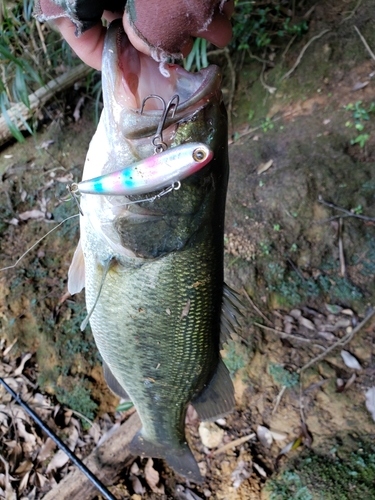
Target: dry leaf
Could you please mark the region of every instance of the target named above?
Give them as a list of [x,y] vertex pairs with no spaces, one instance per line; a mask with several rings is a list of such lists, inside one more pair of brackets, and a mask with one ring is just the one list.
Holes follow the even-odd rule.
[[282,432],[270,429],[270,434],[271,432],[272,438],[276,441],[281,441],[286,439],[287,438],[287,434]]
[[18,215],[18,216],[21,220],[36,219],[43,218],[46,216],[45,215],[42,211],[35,209],[34,210],[26,211]]
[[28,360],[32,357],[32,355],[31,353],[27,353],[22,359],[20,364],[13,374],[14,376],[18,376],[22,374],[24,367],[24,366]]
[[341,353],[341,355],[346,366],[350,368],[358,370],[362,370],[362,368],[358,361],[353,355],[348,352],[344,350],[342,350]]
[[253,466],[262,477],[267,477],[267,473],[266,472],[262,467],[255,463],[253,463]]
[[160,494],[164,494],[165,493],[165,489],[163,484],[159,485],[160,477],[159,473],[153,468],[153,462],[152,458],[149,458],[146,465],[144,473],[145,473],[145,477],[146,481],[154,493]]
[[302,316],[298,318],[298,320],[300,324],[301,325],[310,330],[311,330],[315,331],[316,329],[314,323],[310,320]]
[[241,485],[244,480],[249,478],[251,474],[251,472],[247,470],[247,468],[249,464],[243,460],[240,460],[235,470],[231,473],[231,478],[233,482],[233,486],[236,490]]
[[145,489],[142,484],[138,477],[133,475],[131,478],[131,482],[133,490],[135,494],[143,495],[145,493]]
[[271,167],[273,163],[273,159],[272,159],[268,161],[268,162],[260,164],[257,168],[257,174],[259,175],[265,172]]
[[258,425],[257,430],[257,436],[262,445],[269,449],[272,444],[273,438],[271,433],[268,428],[265,427],[261,425]]
[[371,413],[373,419],[375,422],[375,387],[371,387],[366,393],[365,395],[366,397],[366,406],[367,410]]

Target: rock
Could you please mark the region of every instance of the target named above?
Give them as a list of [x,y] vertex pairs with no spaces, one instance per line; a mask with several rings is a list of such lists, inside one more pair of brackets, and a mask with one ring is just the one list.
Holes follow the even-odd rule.
[[224,435],[225,431],[214,423],[210,422],[202,422],[199,426],[199,434],[203,445],[210,449],[218,447],[222,442]]

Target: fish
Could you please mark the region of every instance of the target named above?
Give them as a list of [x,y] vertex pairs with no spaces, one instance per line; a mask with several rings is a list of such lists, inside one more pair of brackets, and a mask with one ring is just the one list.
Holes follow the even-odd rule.
[[[220,353],[221,346],[236,328],[240,303],[238,295],[224,284],[223,267],[224,215],[229,170],[227,144],[227,117],[220,88],[221,70],[214,65],[194,74],[175,64],[167,64],[161,73],[157,62],[135,50],[127,38],[120,23],[114,22],[108,28],[103,53],[102,85],[104,106],[99,124],[89,147],[81,182],[111,174],[154,155],[160,123],[164,124],[162,142],[170,150],[194,143],[206,144],[213,156],[205,166],[180,181],[178,187],[162,192],[99,195],[81,192],[80,240],[69,271],[68,288],[72,295],[85,288],[88,318],[103,364],[104,375],[110,388],[122,398],[132,400],[138,412],[143,427],[130,443],[131,454],[143,457],[163,458],[175,472],[197,483],[203,482],[201,473],[186,438],[185,419],[189,404],[193,405],[201,420],[214,420],[231,411],[235,403],[233,384]],[[176,94],[180,102],[170,114],[163,102],[170,102]]]

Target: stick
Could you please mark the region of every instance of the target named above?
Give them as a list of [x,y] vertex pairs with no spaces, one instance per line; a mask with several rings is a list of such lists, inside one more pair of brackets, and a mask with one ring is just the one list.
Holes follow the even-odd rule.
[[[312,340],[286,333],[287,332],[280,331],[270,327],[268,327],[259,323],[255,322],[254,321],[254,325],[259,327],[277,334],[283,338],[291,338],[291,339],[303,342],[310,343],[312,342]],[[319,348],[323,350],[325,350],[326,349],[322,346],[318,344],[313,344],[314,346]]]
[[262,312],[256,305],[252,300],[246,291],[244,287],[242,290],[244,294],[248,300],[251,305],[260,316],[265,320],[268,325],[272,325],[272,323]]
[[356,11],[359,7],[362,2],[362,0],[358,0],[358,2],[354,8],[347,17],[341,20],[340,24],[341,24],[352,18],[356,12]]
[[331,30],[329,29],[325,29],[327,30],[324,30],[319,34],[311,38],[301,51],[293,67],[288,72],[284,74],[280,81],[282,81],[290,76],[295,70],[300,63],[306,50],[310,46],[312,42],[320,38]]
[[339,223],[339,239],[338,244],[339,250],[340,270],[340,272],[341,276],[345,277],[346,273],[345,256],[344,257],[343,242],[342,236],[343,226],[343,220],[340,216]]
[[[62,91],[69,87],[78,80],[87,76],[92,69],[84,64],[81,64],[68,72],[58,77],[45,85],[29,96],[30,108],[21,103],[16,104],[9,109],[8,112],[9,119],[13,122],[18,129],[22,130],[26,129],[24,122],[30,118],[36,110],[42,106],[58,92]],[[0,147],[13,137],[9,129],[4,116],[0,116]]]
[[49,231],[41,238],[36,242],[20,256],[14,264],[1,268],[0,267],[0,272],[6,270],[10,269],[15,268],[22,259],[32,250],[45,238],[55,230],[58,228],[68,220],[69,220],[75,217],[79,216],[79,214],[75,214],[65,219],[56,226]]
[[212,453],[212,456],[216,456],[232,448],[240,445],[255,437],[255,433],[252,433],[252,434],[236,439],[226,444]]
[[372,59],[375,61],[375,56],[371,49],[370,48],[367,42],[356,26],[354,26],[354,28],[358,34],[365,47],[369,53]]
[[333,350],[338,346],[342,346],[346,344],[351,341],[353,337],[372,317],[375,313],[375,308],[373,308],[360,324],[358,324],[352,331],[348,333],[341,339],[340,339],[335,343],[318,356],[314,358],[297,370],[297,373],[300,373],[308,368],[318,361],[323,359]]
[[364,220],[368,221],[375,222],[375,218],[370,217],[358,214],[355,213],[351,211],[337,206],[332,203],[323,200],[321,196],[319,196],[318,201],[320,203],[324,205],[334,209],[342,212],[350,216],[358,218]]

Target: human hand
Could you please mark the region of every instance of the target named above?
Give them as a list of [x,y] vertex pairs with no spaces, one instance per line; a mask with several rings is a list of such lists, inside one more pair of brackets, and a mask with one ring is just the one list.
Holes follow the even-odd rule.
[[[234,10],[234,0],[226,2],[221,10],[222,0],[190,0],[184,4],[179,0],[152,0],[153,9],[150,11],[150,0],[128,0],[125,12],[123,14],[123,24],[131,43],[139,50],[160,60],[171,55],[178,56],[186,56],[191,50],[193,43],[193,37],[198,36],[206,39],[219,47],[225,46],[230,40],[232,32],[229,18]],[[37,0],[36,15],[41,20],[53,20],[66,40],[79,57],[87,64],[96,69],[101,70],[102,53],[106,29],[99,22],[95,23],[102,13],[104,18],[108,21],[121,17],[121,13],[100,10],[103,1],[99,0],[95,2],[96,13],[82,24],[78,14],[74,17],[72,13],[72,2],[69,0],[69,11],[65,6],[68,0]],[[82,0],[75,0],[78,7],[82,10]],[[121,0],[115,0],[112,4],[117,6],[121,5]],[[79,37],[75,36],[77,32],[82,32]],[[86,11],[91,9],[92,3]]]

